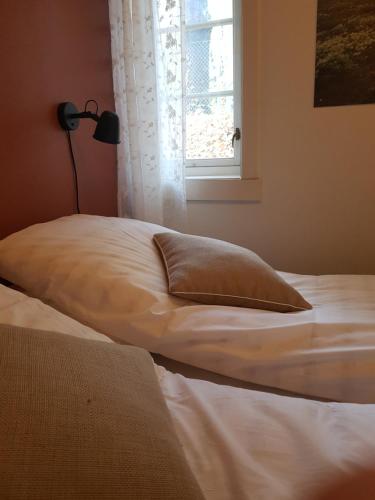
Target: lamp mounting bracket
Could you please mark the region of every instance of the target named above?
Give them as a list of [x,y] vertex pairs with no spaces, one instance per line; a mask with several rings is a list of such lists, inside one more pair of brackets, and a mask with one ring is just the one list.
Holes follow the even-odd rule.
[[65,130],[76,130],[79,125],[79,117],[71,115],[76,115],[79,113],[78,110],[74,104],[70,102],[59,103],[58,110],[58,119],[61,127]]

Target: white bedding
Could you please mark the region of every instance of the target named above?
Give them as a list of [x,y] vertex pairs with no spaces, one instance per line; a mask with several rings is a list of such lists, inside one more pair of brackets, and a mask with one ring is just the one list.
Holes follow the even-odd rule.
[[132,343],[176,360],[242,380],[313,396],[348,402],[375,402],[375,276],[304,276],[282,273],[283,277],[313,305],[313,310],[294,313],[277,313],[252,309],[201,305],[168,295],[164,267],[152,240],[153,234],[166,228],[134,220],[81,215],[76,215],[28,228],[0,242],[0,275],[18,284],[34,295],[52,304],[63,312],[120,342]]
[[[198,380],[191,380],[156,367],[161,387],[186,456],[207,500],[308,500],[310,494],[339,471],[347,471],[375,462],[375,405],[361,405],[322,403],[284,397],[214,384]],[[35,300],[0,285],[0,323],[58,331],[97,340],[110,340]]]
[[22,327],[48,331],[54,331],[78,337],[108,342],[112,342],[109,338],[65,315],[53,308],[43,303],[39,300],[28,296],[16,290],[0,285],[0,324],[7,324]]
[[207,499],[220,500],[308,500],[327,483],[340,474],[348,473],[360,467],[375,466],[375,405],[362,405],[342,403],[323,403],[218,385],[205,381],[187,379],[180,375],[172,374],[159,366],[160,383],[179,437],[190,465],[200,484]]

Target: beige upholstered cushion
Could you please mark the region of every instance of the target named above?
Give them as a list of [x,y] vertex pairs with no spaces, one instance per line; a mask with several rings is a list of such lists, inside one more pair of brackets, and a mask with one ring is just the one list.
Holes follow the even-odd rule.
[[173,429],[166,405],[161,394],[151,358],[146,351],[132,347],[75,338],[61,334],[0,325],[0,497],[9,500],[121,500],[125,499],[142,500],[203,499],[202,494],[187,464],[182,449]]
[[167,232],[154,235],[154,240],[163,258],[167,274],[170,293],[188,299],[206,304],[226,305],[270,310],[280,312],[290,312],[311,309],[311,305],[292,287],[283,280],[274,270],[252,251],[223,241],[197,236]]

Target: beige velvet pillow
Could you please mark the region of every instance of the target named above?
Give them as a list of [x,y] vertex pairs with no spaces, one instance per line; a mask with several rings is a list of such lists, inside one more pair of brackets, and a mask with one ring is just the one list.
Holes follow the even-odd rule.
[[0,497],[9,500],[109,500],[120,499],[155,500],[203,500],[203,496],[188,466],[159,387],[150,355],[144,349],[76,338],[67,335],[0,325]]
[[288,284],[267,264],[258,256],[250,250],[222,241],[209,238],[178,233],[167,232],[155,234],[154,239],[164,261],[168,279],[169,292],[174,295],[206,304],[244,307],[269,310],[279,312],[293,312],[313,308],[295,289]]

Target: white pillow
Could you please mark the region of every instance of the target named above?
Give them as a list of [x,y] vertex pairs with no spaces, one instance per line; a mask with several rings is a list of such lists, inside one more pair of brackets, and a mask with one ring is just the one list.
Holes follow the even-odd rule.
[[[122,342],[128,342],[150,348],[154,342],[143,342],[138,333],[139,327],[137,319],[149,310],[155,315],[191,302],[168,295],[164,266],[152,239],[154,234],[166,228],[137,220],[85,215],[73,215],[42,224],[36,224],[11,235],[0,242],[0,276],[18,285],[34,296],[46,301],[68,315]],[[154,330],[151,335],[157,337],[162,333]],[[130,327],[135,323],[135,331]]]

